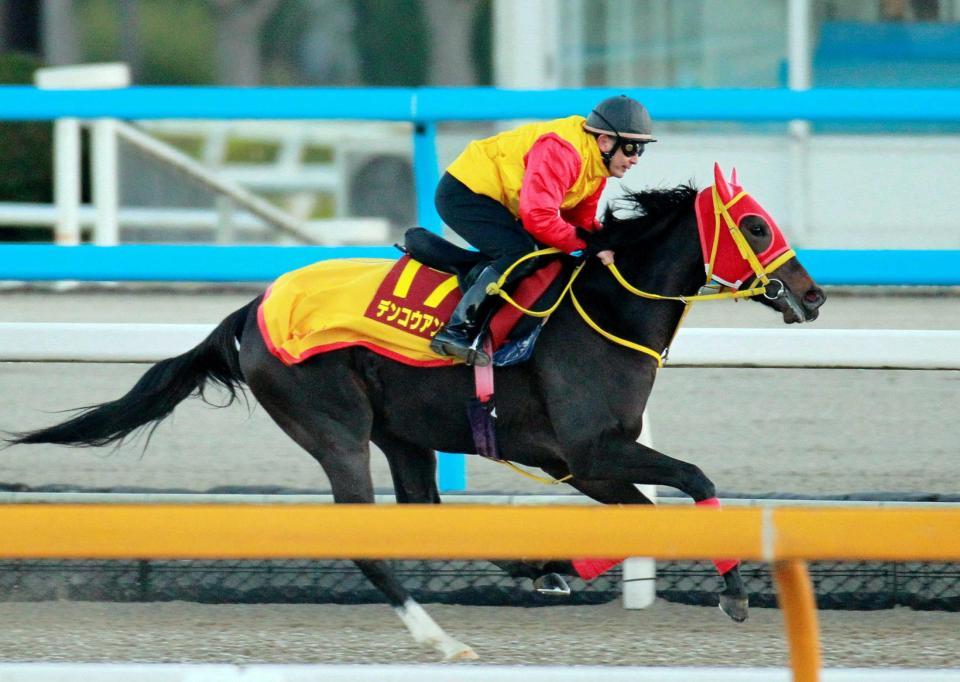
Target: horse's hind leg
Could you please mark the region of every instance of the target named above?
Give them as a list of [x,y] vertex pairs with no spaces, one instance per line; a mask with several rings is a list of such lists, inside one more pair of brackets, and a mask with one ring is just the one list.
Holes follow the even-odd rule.
[[394,485],[397,503],[439,504],[441,500],[436,482],[437,468],[437,458],[434,450],[413,444],[403,439],[375,428],[372,440],[383,452],[388,462]]
[[[301,367],[285,367],[270,356],[257,359],[255,350],[246,358],[244,371],[248,384],[263,407],[286,433],[318,460],[329,480],[336,503],[374,503],[374,496],[369,457],[369,437],[372,421],[372,409],[362,387],[343,362],[338,362],[336,357],[325,357]],[[446,634],[400,584],[387,562],[378,560],[354,560],[359,569],[383,594],[418,643],[429,645],[441,652],[446,659],[472,659],[478,657],[471,648]]]

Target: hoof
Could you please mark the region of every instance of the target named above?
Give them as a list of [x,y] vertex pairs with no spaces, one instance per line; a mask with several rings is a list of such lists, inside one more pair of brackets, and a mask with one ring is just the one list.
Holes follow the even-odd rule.
[[719,606],[720,610],[735,622],[741,623],[748,619],[748,599],[746,596],[742,597],[736,597],[722,594],[720,595]]
[[463,648],[446,655],[445,660],[450,661],[465,661],[478,660],[479,658],[478,654],[469,646],[464,646]]
[[540,594],[555,597],[568,597],[571,593],[571,589],[563,577],[555,573],[549,573],[539,577],[534,580],[533,585],[536,591]]

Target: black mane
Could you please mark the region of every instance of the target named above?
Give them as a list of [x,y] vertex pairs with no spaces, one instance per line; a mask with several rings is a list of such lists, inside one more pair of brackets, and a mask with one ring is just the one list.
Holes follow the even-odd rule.
[[[613,200],[606,210],[603,222],[604,227],[601,232],[604,244],[615,250],[619,247],[632,246],[656,237],[664,226],[668,225],[671,221],[665,220],[680,210],[690,208],[699,190],[689,183],[672,188],[653,189],[626,194]],[[615,212],[628,211],[631,215],[626,218],[617,218]]]

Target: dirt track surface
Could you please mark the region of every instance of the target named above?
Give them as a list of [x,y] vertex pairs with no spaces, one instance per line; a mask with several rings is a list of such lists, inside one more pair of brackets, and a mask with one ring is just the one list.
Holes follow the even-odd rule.
[[[750,493],[781,492],[820,494],[866,491],[960,493],[960,421],[955,400],[960,391],[960,372],[774,369],[667,369],[661,373],[649,404],[654,445],[667,454],[699,464],[721,491]],[[0,482],[39,485],[54,483],[103,487],[126,486],[203,490],[220,485],[265,486],[328,489],[320,467],[288,439],[260,409],[236,405],[217,411],[195,400],[182,403],[170,420],[159,428],[145,453],[142,439],[115,450],[77,450],[53,446],[18,447],[2,452]],[[214,323],[252,298],[255,292],[180,290],[174,294],[124,290],[78,293],[0,291],[0,321],[45,321]],[[127,391],[148,366],[130,364],[0,363],[0,431],[36,428],[62,418],[54,412],[115,398]],[[829,328],[960,329],[960,296],[832,296],[815,326]],[[687,325],[710,327],[782,327],[776,315],[756,304],[720,302],[695,306]],[[468,476],[470,491],[525,493],[559,492],[521,477],[496,464],[469,457]],[[375,485],[384,490],[392,485],[382,456],[373,457]]]
[[[857,491],[960,492],[960,421],[957,410],[960,372],[821,370],[717,370],[669,368],[661,373],[651,404],[654,445],[665,452],[698,463],[723,491],[825,494]],[[350,663],[435,662],[434,654],[415,645],[387,606],[207,605],[189,603],[123,604],[50,602],[46,603],[0,603],[0,661],[80,661]],[[658,602],[650,611],[624,611],[618,604],[534,609],[431,605],[427,610],[453,635],[476,647],[483,663],[563,664],[784,666],[788,662],[779,611],[755,608],[748,623],[737,627],[715,609]],[[174,488],[199,491],[223,485],[328,488],[320,468],[272,424],[261,409],[237,406],[217,411],[194,401],[183,404],[157,432],[145,454],[142,441],[113,451],[82,451],[50,446],[12,448],[0,454],[0,482],[108,487]],[[960,614],[899,609],[871,612],[820,612],[825,666],[960,667]],[[161,294],[118,290],[98,293],[29,293],[0,290],[0,321],[215,322],[250,299],[253,293],[187,291]],[[52,412],[114,398],[125,392],[146,369],[145,365],[0,363],[0,430],[30,429],[58,419]],[[960,297],[853,297],[835,296],[825,307],[818,327],[960,329]],[[753,304],[698,306],[688,324],[695,326],[773,327],[778,320]],[[529,493],[555,492],[488,462],[467,458],[471,491]],[[387,489],[391,482],[381,457],[373,457],[376,487]]]
[[[292,605],[207,605],[175,602],[152,604],[75,603],[0,604],[0,661],[291,663],[372,663],[437,662],[436,654],[415,644],[388,606]],[[522,609],[433,605],[426,608],[448,633],[475,648],[482,663],[563,665],[722,666],[786,666],[788,657],[779,610],[755,609],[746,623],[736,626],[715,608],[684,606],[658,601],[650,610],[626,611],[617,603],[595,606]],[[960,655],[956,633],[960,630],[960,614],[919,612],[899,609],[873,612],[820,612],[824,664],[829,667],[959,667]]]

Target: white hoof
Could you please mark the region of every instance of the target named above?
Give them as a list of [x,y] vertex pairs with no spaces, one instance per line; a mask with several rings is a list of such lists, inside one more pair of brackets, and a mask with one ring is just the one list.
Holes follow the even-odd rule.
[[394,608],[400,618],[406,626],[416,642],[429,646],[440,652],[446,661],[454,661],[475,660],[479,658],[475,651],[470,647],[449,636],[426,612],[419,604],[412,599],[408,599],[402,606]]
[[453,645],[449,651],[444,650],[445,660],[450,661],[461,661],[478,660],[479,658],[478,654],[470,647],[455,640],[450,640]]

